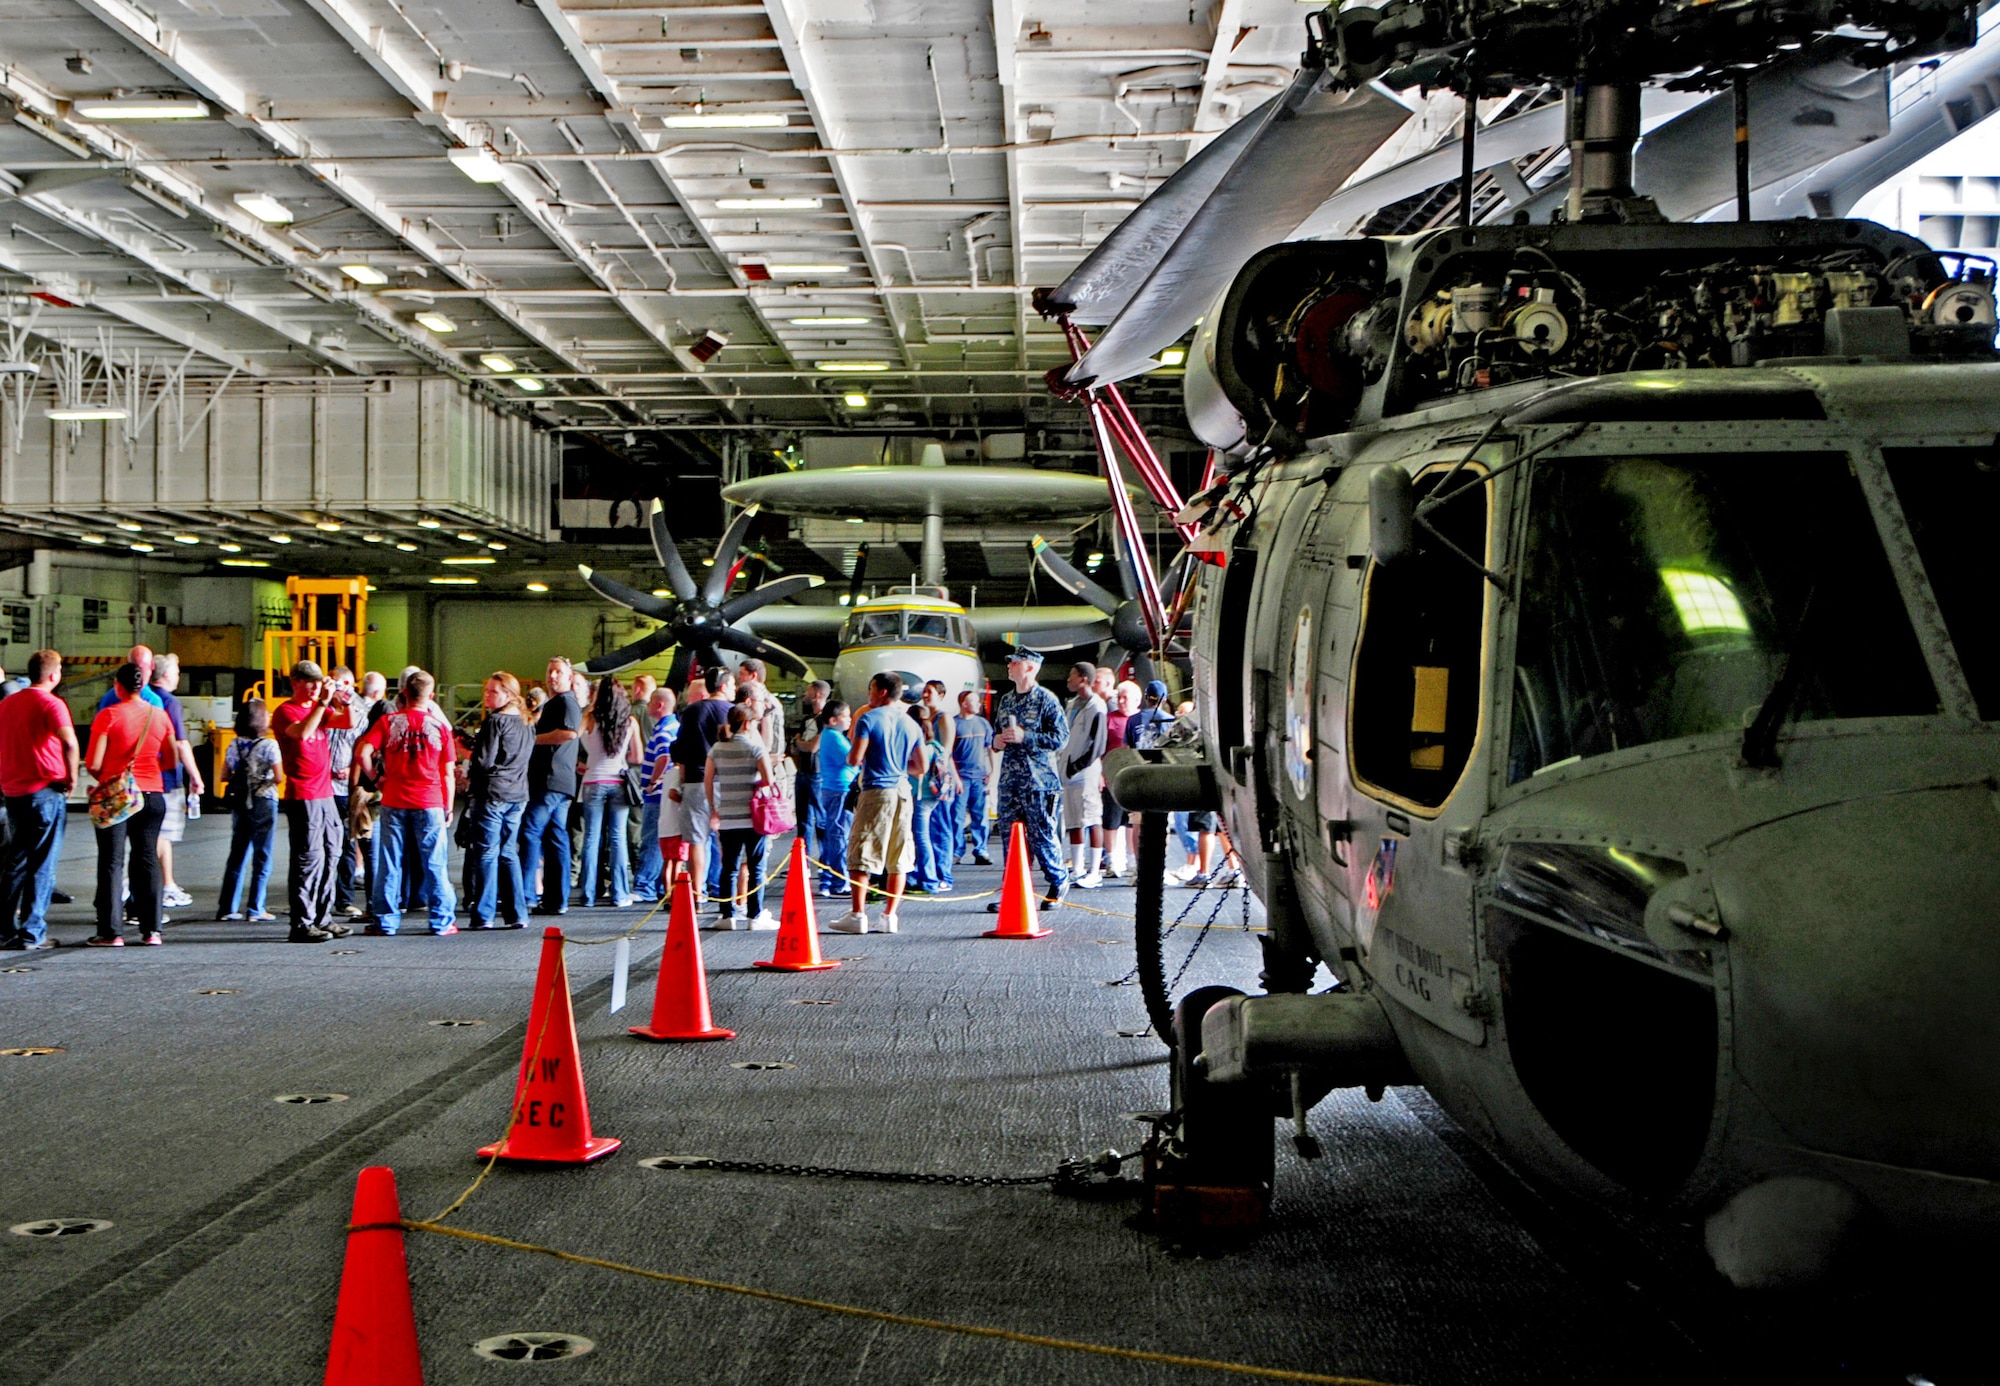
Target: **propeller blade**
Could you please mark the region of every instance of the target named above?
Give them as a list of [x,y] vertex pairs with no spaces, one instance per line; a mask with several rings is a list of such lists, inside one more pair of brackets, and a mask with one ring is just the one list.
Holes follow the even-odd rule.
[[587,565],[579,565],[578,571],[589,586],[600,595],[611,602],[657,620],[672,621],[677,606],[672,601],[626,585],[596,572]]
[[704,580],[701,593],[702,600],[711,605],[719,604],[723,598],[735,558],[751,523],[757,515],[759,507],[751,505],[740,512],[731,523],[714,552],[712,565]]
[[1032,641],[1035,647],[1044,647],[1050,649],[1066,649],[1089,645],[1098,645],[1112,637],[1111,622],[1103,621],[1071,626],[1029,631],[1010,631],[1001,633],[1001,643],[1010,647]]
[[1410,110],[1368,84],[1342,92],[1323,87],[1324,70],[1302,69],[1287,92],[1267,105],[1249,142],[1119,316],[1065,377],[1073,386],[1121,380],[1150,369],[1155,353],[1176,341],[1213,302],[1253,253],[1287,237],[1409,118]]
[[650,531],[657,558],[665,573],[669,589],[683,602],[693,600],[697,594],[697,588],[678,551],[664,516],[664,504],[656,498],[653,503],[650,518]]
[[797,575],[770,582],[725,602],[719,610],[724,621],[732,623],[759,609],[824,584],[824,579],[815,575]]
[[1060,556],[1044,538],[1038,535],[1032,540],[1034,558],[1057,584],[1072,595],[1078,597],[1109,616],[1116,611],[1122,601],[1119,597],[1097,583]]
[[582,667],[587,674],[600,675],[617,671],[648,659],[676,644],[676,630],[670,624],[622,648],[587,660]]
[[684,644],[677,648],[668,674],[664,682],[678,694],[684,692],[694,658],[694,652],[691,647]]
[[858,546],[849,584],[847,606],[851,608],[858,603],[864,583],[866,565],[870,547],[868,543],[864,542]]
[[1260,127],[1265,110],[1281,97],[1273,97],[1256,107],[1184,163],[1109,234],[1061,284],[1046,295],[1051,309],[1085,325],[1102,325],[1114,320],[1192,219]]
[[1114,525],[1112,535],[1112,552],[1119,576],[1121,591],[1127,598],[1136,597],[1140,592],[1138,575],[1134,565],[1136,560],[1125,544],[1118,528]]
[[718,647],[763,660],[799,677],[807,677],[811,672],[810,666],[796,654],[781,646],[736,628],[726,628],[715,633],[714,640]]

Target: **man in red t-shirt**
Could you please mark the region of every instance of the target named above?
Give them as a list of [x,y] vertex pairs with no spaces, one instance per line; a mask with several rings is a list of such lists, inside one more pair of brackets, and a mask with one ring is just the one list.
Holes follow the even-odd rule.
[[30,685],[0,701],[0,793],[4,799],[10,838],[0,866],[0,949],[23,951],[53,946],[46,940],[46,920],[64,837],[68,792],[78,777],[79,748],[68,706],[52,692],[62,677],[61,655],[53,650],[38,650],[29,657],[25,671]]
[[289,876],[290,942],[315,943],[348,934],[350,930],[333,919],[334,888],[343,838],[341,815],[332,791],[330,730],[351,726],[349,711],[317,663],[302,659],[291,671],[292,695],[271,713],[271,727],[277,741],[286,779],[282,802],[289,826]]
[[404,676],[401,706],[380,720],[356,743],[355,755],[364,775],[381,774],[382,805],[376,828],[378,862],[373,884],[375,921],[366,932],[393,936],[400,926],[406,869],[414,876],[412,899],[428,902],[430,928],[436,936],[455,934],[456,895],[450,880],[448,823],[452,809],[456,750],[450,722],[431,698],[434,681],[427,672],[413,669]]

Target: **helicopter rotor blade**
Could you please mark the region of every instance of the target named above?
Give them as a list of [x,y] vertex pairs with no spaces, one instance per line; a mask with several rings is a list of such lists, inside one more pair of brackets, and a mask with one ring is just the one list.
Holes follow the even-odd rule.
[[1265,106],[1243,150],[1107,330],[1066,375],[1068,383],[1079,386],[1121,380],[1151,369],[1156,353],[1182,336],[1257,250],[1286,238],[1410,117],[1409,109],[1367,84],[1346,91],[1330,88],[1325,69],[1303,68],[1285,93]]
[[717,631],[713,637],[716,646],[741,654],[761,659],[799,677],[807,677],[812,669],[801,657],[784,647],[733,627]]
[[664,506],[662,500],[654,499],[649,522],[651,537],[658,561],[665,572],[668,587],[678,599],[684,602],[693,600],[697,594],[697,588],[678,550],[664,516]]
[[823,585],[824,579],[816,575],[795,575],[767,583],[731,599],[721,606],[720,614],[724,620],[732,623],[757,610],[805,591]]
[[600,675],[617,671],[643,661],[674,645],[677,637],[675,628],[668,624],[633,643],[606,654],[592,657],[582,665],[585,672],[592,675]]
[[1117,610],[1122,599],[1087,576],[1059,555],[1042,536],[1036,535],[1032,541],[1034,559],[1060,587],[1109,616]]
[[850,576],[847,605],[851,608],[858,603],[864,583],[866,566],[870,546],[866,541],[858,546],[854,563]]
[[606,577],[586,565],[579,565],[578,571],[589,586],[605,599],[656,620],[672,621],[678,607],[671,599],[661,598]]
[[758,513],[759,506],[751,505],[742,510],[734,519],[718,544],[701,588],[701,598],[710,605],[721,603],[734,561],[749,527]]

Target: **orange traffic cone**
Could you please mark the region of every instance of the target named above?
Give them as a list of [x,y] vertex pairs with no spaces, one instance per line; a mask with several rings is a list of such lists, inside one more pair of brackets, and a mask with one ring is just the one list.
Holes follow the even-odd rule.
[[758,968],[789,971],[825,970],[840,967],[840,962],[822,959],[817,941],[817,928],[807,858],[802,840],[795,838],[789,862],[779,930],[772,959],[753,963]]
[[1053,930],[1037,927],[1037,905],[1032,891],[1023,823],[1016,821],[1012,826],[999,906],[1000,927],[985,933],[985,937],[1016,939],[1034,939],[1049,936]]
[[734,1039],[735,1032],[715,1026],[712,1022],[690,880],[684,873],[676,884],[666,941],[661,960],[651,1022],[645,1027],[631,1027],[629,1033],[654,1041],[693,1041]]
[[422,1386],[422,1375],[395,1179],[390,1167],[368,1167],[359,1172],[325,1378],[325,1386]]
[[478,1156],[556,1164],[582,1164],[612,1153],[622,1144],[621,1139],[592,1137],[563,952],[563,935],[557,927],[547,928],[517,1086],[511,1128],[499,1143],[479,1149]]

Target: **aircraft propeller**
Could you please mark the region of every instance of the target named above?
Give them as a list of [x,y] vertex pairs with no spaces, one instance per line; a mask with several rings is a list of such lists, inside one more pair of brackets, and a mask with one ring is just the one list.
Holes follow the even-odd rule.
[[[1108,637],[1122,649],[1132,664],[1134,680],[1142,685],[1156,677],[1150,636],[1139,599],[1117,596],[1062,557],[1044,538],[1038,535],[1031,541],[1035,560],[1060,587],[1102,612],[1109,618],[1109,628],[1096,624],[1037,634],[1037,639],[1053,647],[1090,643]],[[1131,559],[1121,550],[1117,556],[1122,586],[1130,592],[1139,586],[1130,567]],[[1081,638],[1067,640],[1072,634]]]
[[736,516],[718,544],[699,585],[681,559],[664,516],[663,502],[653,501],[649,533],[672,595],[671,599],[627,586],[579,564],[579,571],[586,583],[607,600],[663,623],[660,629],[622,648],[590,659],[583,667],[590,675],[617,671],[678,646],[666,683],[677,688],[684,684],[696,657],[706,666],[718,662],[720,649],[757,658],[803,678],[811,672],[805,661],[788,649],[736,627],[735,623],[752,612],[824,583],[816,575],[796,575],[769,582],[732,598],[726,595],[731,571],[757,507],[747,507]]

